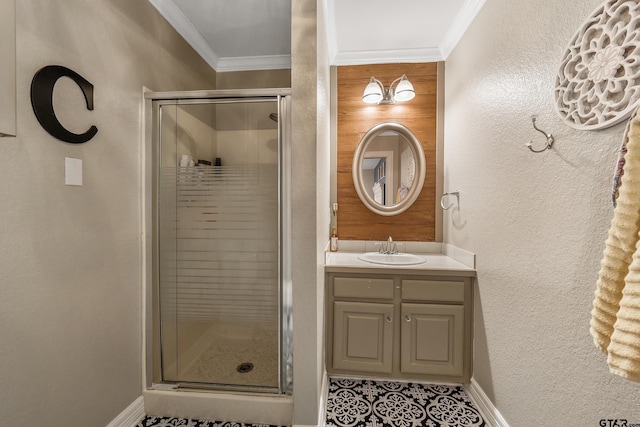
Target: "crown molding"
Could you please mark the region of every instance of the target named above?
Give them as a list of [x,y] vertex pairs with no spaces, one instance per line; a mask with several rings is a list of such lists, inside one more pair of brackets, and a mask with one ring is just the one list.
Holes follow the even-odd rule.
[[331,65],[335,65],[335,57],[338,51],[338,46],[336,34],[337,32],[336,24],[334,15],[330,15],[329,12],[330,8],[329,3],[331,3],[331,10],[335,10],[335,5],[334,7],[335,0],[323,0],[322,5],[324,16],[325,32],[327,40],[327,48],[329,61]]
[[[431,62],[444,61],[454,49],[484,5],[487,0],[465,0],[465,1],[449,29],[443,38],[438,47],[430,47],[410,49],[359,51],[340,52],[337,46],[335,20],[329,16],[326,23],[328,38],[328,50],[331,65],[351,65],[400,62]],[[328,10],[336,0],[323,0],[323,6]]]
[[217,70],[220,58],[189,20],[185,16],[172,0],[149,0],[150,2],[169,23],[206,62],[215,70]]
[[271,55],[269,56],[234,57],[227,57],[219,58],[217,72],[238,71],[263,70],[282,69],[287,69],[291,68],[291,55]]
[[475,18],[485,4],[486,0],[466,0],[440,44],[440,50],[442,54],[443,60],[446,59],[456,46]]
[[410,49],[401,49],[383,50],[361,51],[338,52],[333,59],[332,65],[340,66],[345,65],[376,64],[387,63],[416,62],[438,62],[444,59],[442,54],[438,48],[415,48]]
[[221,57],[217,54],[176,5],[173,0],[149,0],[151,3],[170,24],[187,42],[216,72],[285,69],[291,68],[291,55],[254,56],[250,57]]
[[[444,61],[453,50],[487,0],[466,0],[447,33],[438,47],[340,52],[337,47],[335,20],[329,16],[325,16],[325,20],[330,66],[407,62],[431,62]],[[217,54],[176,5],[173,0],[148,0],[202,58],[217,72],[277,69],[291,68],[291,55],[258,56],[252,57],[229,57],[221,58]],[[331,2],[336,0],[322,0],[322,6],[326,13],[329,9]]]

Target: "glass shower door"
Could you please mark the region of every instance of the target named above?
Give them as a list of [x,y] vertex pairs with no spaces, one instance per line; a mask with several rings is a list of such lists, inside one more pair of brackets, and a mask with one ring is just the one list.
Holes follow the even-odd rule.
[[279,385],[280,357],[280,145],[277,114],[278,98],[260,99],[158,101],[160,138],[157,159],[157,246],[162,380],[190,386],[239,387],[277,389]]

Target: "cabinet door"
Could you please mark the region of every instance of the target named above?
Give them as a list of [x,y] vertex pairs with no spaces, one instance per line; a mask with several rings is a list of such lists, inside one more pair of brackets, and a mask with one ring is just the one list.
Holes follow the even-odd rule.
[[458,376],[463,375],[464,327],[464,307],[457,305],[429,304],[416,304],[402,303],[401,348],[401,369],[402,373],[447,375]]
[[392,373],[393,321],[394,308],[392,304],[364,303],[338,301],[334,303],[333,369],[385,373]]

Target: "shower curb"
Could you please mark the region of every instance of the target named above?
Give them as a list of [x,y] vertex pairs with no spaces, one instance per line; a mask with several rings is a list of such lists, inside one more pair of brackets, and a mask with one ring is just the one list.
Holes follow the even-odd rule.
[[293,404],[293,397],[283,395],[270,395],[235,393],[187,391],[171,391],[145,390],[143,393],[146,412],[153,415],[180,418],[190,418],[204,420],[232,420],[239,423],[252,424],[264,424],[284,426],[292,426]]

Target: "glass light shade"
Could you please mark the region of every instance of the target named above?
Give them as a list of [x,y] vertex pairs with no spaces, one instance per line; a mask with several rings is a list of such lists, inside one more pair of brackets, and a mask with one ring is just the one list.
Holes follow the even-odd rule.
[[415,97],[415,92],[413,86],[409,80],[403,75],[400,81],[396,87],[394,96],[394,100],[399,102],[411,100]]
[[376,103],[380,102],[383,98],[382,88],[380,86],[375,80],[376,79],[372,78],[368,84],[365,88],[362,98],[365,103]]

